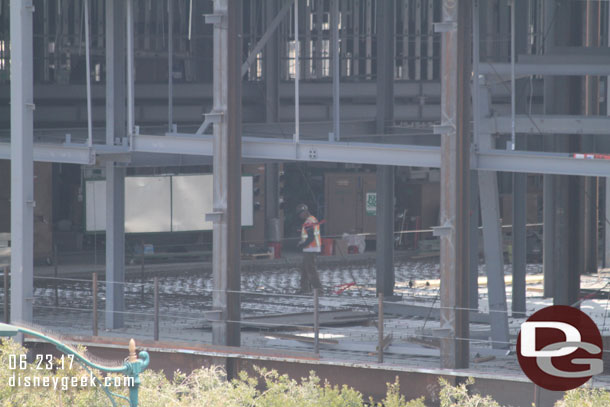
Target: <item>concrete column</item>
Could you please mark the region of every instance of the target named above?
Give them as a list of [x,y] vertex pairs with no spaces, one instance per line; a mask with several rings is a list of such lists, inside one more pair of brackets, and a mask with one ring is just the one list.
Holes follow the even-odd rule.
[[[394,260],[394,168],[389,166],[377,166],[377,172],[376,189],[377,193],[376,246],[377,293],[383,292],[386,297],[393,295],[395,279]],[[386,130],[386,124],[391,123],[394,117],[394,93],[393,89],[394,69],[394,0],[376,2],[377,12],[377,97],[376,132],[381,138]]]
[[212,325],[212,338],[215,345],[240,346],[240,293],[241,208],[241,74],[242,54],[241,50],[242,12],[242,0],[214,0],[214,14],[222,17],[214,25],[213,33],[214,51],[214,73],[213,90],[214,96],[213,111],[222,114],[220,121],[214,124],[213,191],[214,224],[213,229],[213,307],[218,316]]
[[34,212],[33,157],[33,19],[34,9],[32,0],[10,0],[11,73],[10,103],[11,119],[11,322],[31,322],[33,318],[33,236],[34,232],[33,221]]
[[[125,168],[116,167],[114,162],[108,161],[106,165],[106,318],[106,328],[113,329],[122,328],[124,320],[125,243],[124,229],[125,217],[124,201],[125,197]],[[106,143],[113,146],[116,140],[120,143],[127,133],[126,106],[126,30],[126,2],[122,0],[107,0],[106,6]]]

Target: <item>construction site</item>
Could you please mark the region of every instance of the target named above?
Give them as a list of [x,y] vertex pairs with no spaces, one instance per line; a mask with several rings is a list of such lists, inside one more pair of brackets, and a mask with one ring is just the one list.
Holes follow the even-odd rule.
[[[610,389],[610,55],[610,2],[597,0],[0,0],[0,317],[4,323],[41,327],[102,357],[118,358],[131,337],[150,354],[150,369],[189,372],[201,366],[221,365],[229,377],[264,366],[298,379],[312,372],[333,384],[350,386],[377,401],[397,376],[407,399],[424,396],[428,406],[438,406],[439,377],[458,384],[473,376],[472,390],[508,406],[554,406],[565,394],[535,385],[519,366],[517,342],[522,324],[537,311],[556,304],[578,308],[594,321],[602,336],[604,371],[586,382],[591,388]],[[55,348],[27,335],[22,339],[27,348],[49,353]]]

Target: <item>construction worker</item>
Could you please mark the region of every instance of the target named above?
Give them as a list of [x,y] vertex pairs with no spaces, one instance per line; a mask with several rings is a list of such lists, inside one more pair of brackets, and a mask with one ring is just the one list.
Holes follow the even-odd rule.
[[301,230],[301,239],[297,246],[298,249],[302,249],[303,253],[303,259],[301,271],[301,279],[300,284],[302,293],[307,293],[311,292],[313,288],[321,289],[322,287],[316,267],[315,262],[316,255],[321,252],[321,247],[320,224],[316,218],[309,212],[307,205],[303,204],[299,204],[296,209],[296,213],[303,222]]

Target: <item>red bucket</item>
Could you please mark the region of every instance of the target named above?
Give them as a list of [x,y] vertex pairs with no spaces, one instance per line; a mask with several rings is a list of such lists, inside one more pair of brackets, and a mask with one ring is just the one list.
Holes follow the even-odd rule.
[[322,255],[325,256],[329,256],[333,255],[334,241],[332,238],[322,238]]

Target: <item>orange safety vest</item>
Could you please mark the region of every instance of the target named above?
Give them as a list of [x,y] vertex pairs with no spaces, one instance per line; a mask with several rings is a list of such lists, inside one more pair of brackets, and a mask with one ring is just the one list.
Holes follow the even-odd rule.
[[309,216],[303,224],[301,231],[301,241],[305,241],[308,237],[307,228],[313,228],[314,235],[314,239],[308,246],[303,248],[303,252],[321,252],[321,245],[320,224],[317,219],[313,216]]

